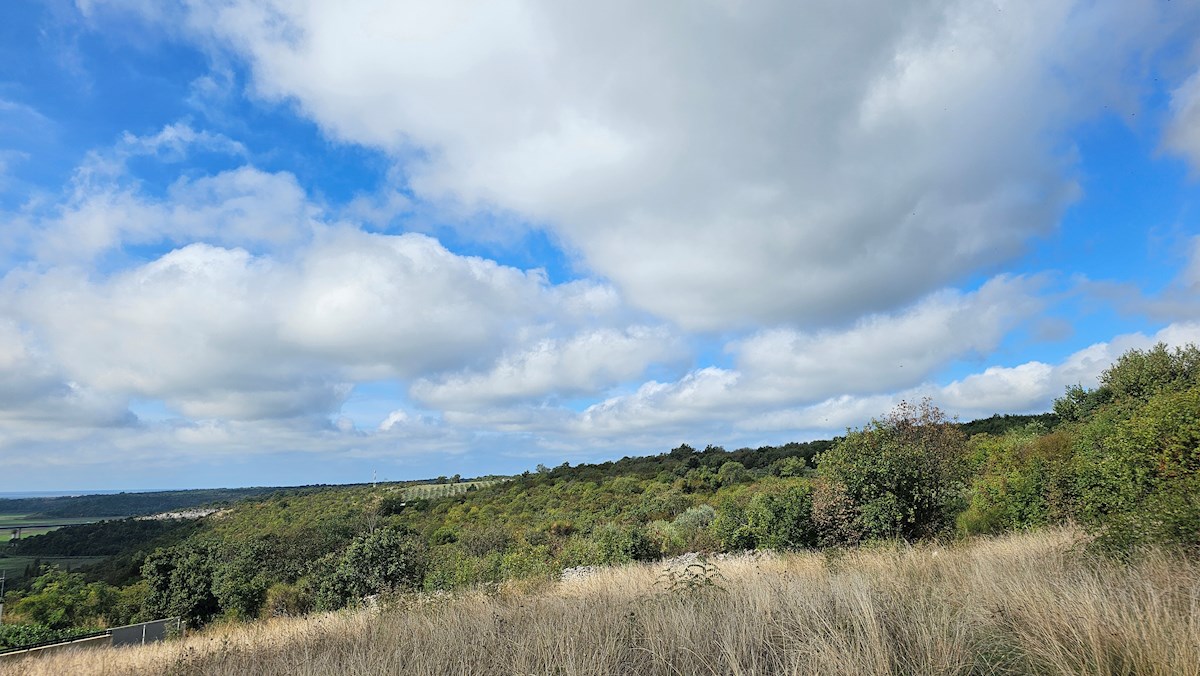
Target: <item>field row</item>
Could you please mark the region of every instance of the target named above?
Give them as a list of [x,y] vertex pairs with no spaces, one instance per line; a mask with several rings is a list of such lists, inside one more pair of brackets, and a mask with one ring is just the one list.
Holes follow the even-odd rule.
[[466,492],[472,488],[479,489],[496,484],[500,480],[484,480],[467,482],[436,484],[423,484],[408,486],[400,490],[405,500],[422,499],[431,499],[460,494]]

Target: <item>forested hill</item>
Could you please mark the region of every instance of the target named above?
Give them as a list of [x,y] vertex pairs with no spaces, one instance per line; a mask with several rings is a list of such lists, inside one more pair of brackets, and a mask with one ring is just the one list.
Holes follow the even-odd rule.
[[[244,498],[264,495],[285,489],[278,487],[251,487],[247,488],[225,488],[123,493],[56,497],[45,497],[10,499],[0,499],[0,514],[34,514],[47,517],[119,517],[147,515],[239,500]],[[321,490],[320,486],[287,488],[287,490]]]
[[[541,467],[541,473],[558,480],[601,481],[618,477],[635,477],[641,479],[653,479],[664,473],[677,473],[681,468],[688,469],[703,467],[716,471],[725,463],[735,462],[752,471],[765,471],[790,458],[802,459],[807,466],[814,467],[816,457],[833,446],[841,437],[833,439],[786,443],[778,446],[765,446],[728,451],[719,446],[708,446],[699,452],[685,443],[669,452],[656,455],[625,457],[615,461],[572,466],[564,464],[554,468]],[[1054,412],[1029,415],[999,414],[958,424],[959,428],[967,438],[979,434],[1000,435],[1035,424],[1049,431],[1055,429],[1060,421]]]

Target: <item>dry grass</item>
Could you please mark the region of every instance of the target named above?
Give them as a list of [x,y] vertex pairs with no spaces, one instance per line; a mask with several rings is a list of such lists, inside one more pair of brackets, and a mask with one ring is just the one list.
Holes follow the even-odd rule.
[[987,540],[947,549],[905,547],[720,562],[722,589],[694,592],[664,589],[657,566],[610,569],[588,579],[523,591],[463,595],[433,602],[410,599],[390,609],[333,614],[216,628],[180,641],[141,648],[112,649],[54,655],[18,663],[0,663],[0,673],[49,674],[659,674],[1200,674],[1200,562],[1154,551],[1127,565],[1099,562],[1079,553],[1074,532],[1057,531]]

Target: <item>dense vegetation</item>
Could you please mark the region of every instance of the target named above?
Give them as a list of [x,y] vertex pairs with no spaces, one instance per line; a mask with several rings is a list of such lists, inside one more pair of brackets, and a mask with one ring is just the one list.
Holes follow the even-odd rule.
[[732,451],[681,446],[661,455],[576,466],[542,467],[504,482],[476,484],[436,499],[415,498],[410,484],[278,492],[248,500],[223,513],[141,537],[130,522],[111,522],[30,539],[21,548],[43,539],[45,551],[66,551],[74,538],[128,543],[104,549],[126,563],[76,575],[51,571],[11,600],[12,617],[48,626],[45,607],[62,607],[76,627],[180,614],[193,622],[298,614],[359,603],[365,596],[394,590],[444,590],[554,575],[563,568],[654,559],[689,552],[841,548],[873,541],[922,541],[1035,529],[1073,522],[1092,532],[1101,551],[1123,557],[1150,543],[1194,554],[1200,546],[1200,348],[1168,349],[1161,345],[1147,351],[1130,351],[1107,370],[1096,389],[1071,388],[1056,403],[1053,415],[996,417],[963,425],[950,421],[929,401],[907,404],[836,440]]

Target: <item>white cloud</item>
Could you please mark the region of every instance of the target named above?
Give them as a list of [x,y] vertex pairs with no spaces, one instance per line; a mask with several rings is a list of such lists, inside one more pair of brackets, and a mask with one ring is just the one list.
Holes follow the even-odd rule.
[[718,328],[784,321],[805,324],[838,321],[904,304],[969,272],[1015,256],[1029,238],[1051,230],[1075,194],[1070,158],[1056,135],[1081,118],[1106,108],[1134,112],[1138,95],[1128,63],[1194,22],[1196,10],[1178,3],[957,1],[949,3],[878,1],[851,13],[842,3],[704,3],[673,7],[634,2],[581,5],[519,0],[467,7],[443,3],[357,1],[340,4],[194,0],[181,20],[193,33],[246,59],[260,96],[290,101],[335,137],[388,149],[404,161],[414,190],[422,197],[517,212],[557,229],[596,271],[615,282],[631,302],[690,328]]
[[498,354],[519,331],[552,313],[552,295],[541,275],[510,268],[482,258],[457,256],[427,236],[412,234],[396,236],[370,235],[355,231],[339,231],[316,242],[300,262],[293,288],[281,294],[284,299],[278,327],[283,340],[323,359],[351,362],[356,377],[408,377],[485,361]]
[[[632,393],[615,397],[587,408],[575,423],[581,435],[622,434],[634,430],[704,425],[718,420],[726,423],[755,418],[781,408],[786,418],[797,405],[810,405],[841,396],[847,401],[918,385],[952,361],[988,354],[1015,325],[1042,307],[1033,295],[1043,284],[1037,279],[1001,277],[994,278],[970,295],[948,290],[933,294],[913,306],[894,314],[868,316],[847,329],[806,333],[783,329],[765,331],[729,345],[738,365],[735,369],[701,368],[672,383],[648,382]],[[815,408],[823,421],[830,415]]]
[[951,383],[939,389],[936,395],[947,407],[967,417],[978,417],[997,412],[1033,412],[1047,410],[1054,399],[1062,395],[1067,386],[1077,385],[1096,387],[1099,375],[1124,353],[1132,349],[1146,349],[1161,341],[1175,347],[1200,342],[1200,323],[1181,322],[1168,325],[1150,337],[1141,333],[1125,334],[1104,342],[1099,342],[1077,351],[1058,364],[1050,365],[1035,361],[1012,367],[995,367]]
[[45,263],[83,261],[125,245],[164,244],[183,244],[199,241],[215,244],[274,249],[299,243],[310,236],[318,222],[319,210],[311,204],[293,176],[287,172],[267,173],[248,165],[214,175],[191,179],[182,176],[170,186],[164,199],[151,198],[132,188],[114,186],[80,190],[54,214],[46,218],[28,221],[36,259]]
[[140,136],[127,132],[122,135],[121,142],[117,147],[117,153],[122,157],[141,155],[150,155],[170,160],[180,160],[197,148],[202,150],[240,156],[244,156],[248,153],[242,144],[223,135],[204,130],[196,130],[189,124],[179,122],[165,126],[158,132],[152,135]]
[[1039,279],[998,277],[987,282],[977,291],[966,295],[950,289],[930,295],[906,310],[888,315],[871,315],[861,319],[848,329],[806,333],[787,329],[763,331],[730,347],[751,383],[741,397],[787,401],[817,401],[839,393],[854,394],[889,391],[921,382],[952,359],[988,356],[1018,323],[1032,316],[1045,305],[1034,295],[1044,283]]
[[[480,258],[457,256],[426,235],[371,235],[349,228],[325,227],[308,246],[282,257],[202,244],[190,244],[150,262],[101,279],[70,268],[10,272],[1,294],[7,313],[23,323],[44,344],[47,357],[68,378],[100,391],[161,401],[191,419],[256,419],[328,414],[342,405],[354,381],[426,378],[425,395],[448,406],[460,395],[464,405],[517,396],[534,397],[574,391],[591,391],[639,374],[651,362],[673,355],[673,340],[664,330],[634,326],[627,329],[604,328],[606,322],[620,321],[620,304],[609,289],[585,281],[552,287],[539,271],[525,272]],[[546,335],[573,327],[579,333],[560,341]],[[505,382],[506,370],[520,372],[523,382]]]
[[424,404],[450,410],[473,410],[525,400],[539,400],[551,395],[556,398],[595,394],[607,388],[639,377],[650,364],[673,360],[680,352],[679,339],[662,327],[631,326],[623,330],[604,328],[587,331],[563,339],[547,338],[503,356],[488,371],[459,373],[433,380],[419,380],[412,388],[413,395]]
[[37,343],[35,337],[10,319],[2,318],[0,322],[0,422],[0,447],[19,441],[41,438],[74,438],[82,430],[129,426],[135,422],[125,399],[70,380]]
[[1034,361],[1010,367],[996,366],[940,386],[928,380],[897,391],[835,394],[813,401],[799,392],[789,399],[763,400],[751,376],[736,371],[709,367],[692,372],[676,383],[649,382],[630,395],[611,398],[573,416],[548,415],[526,421],[526,429],[550,429],[569,438],[581,437],[607,443],[651,433],[661,442],[683,433],[698,439],[781,432],[810,437],[828,436],[862,424],[886,412],[903,399],[913,401],[927,396],[951,414],[967,420],[999,413],[1042,413],[1071,385],[1096,386],[1099,375],[1129,349],[1145,349],[1160,341],[1175,346],[1200,342],[1200,322],[1170,324],[1151,336],[1137,333],[1123,335],[1081,349],[1055,365]]

